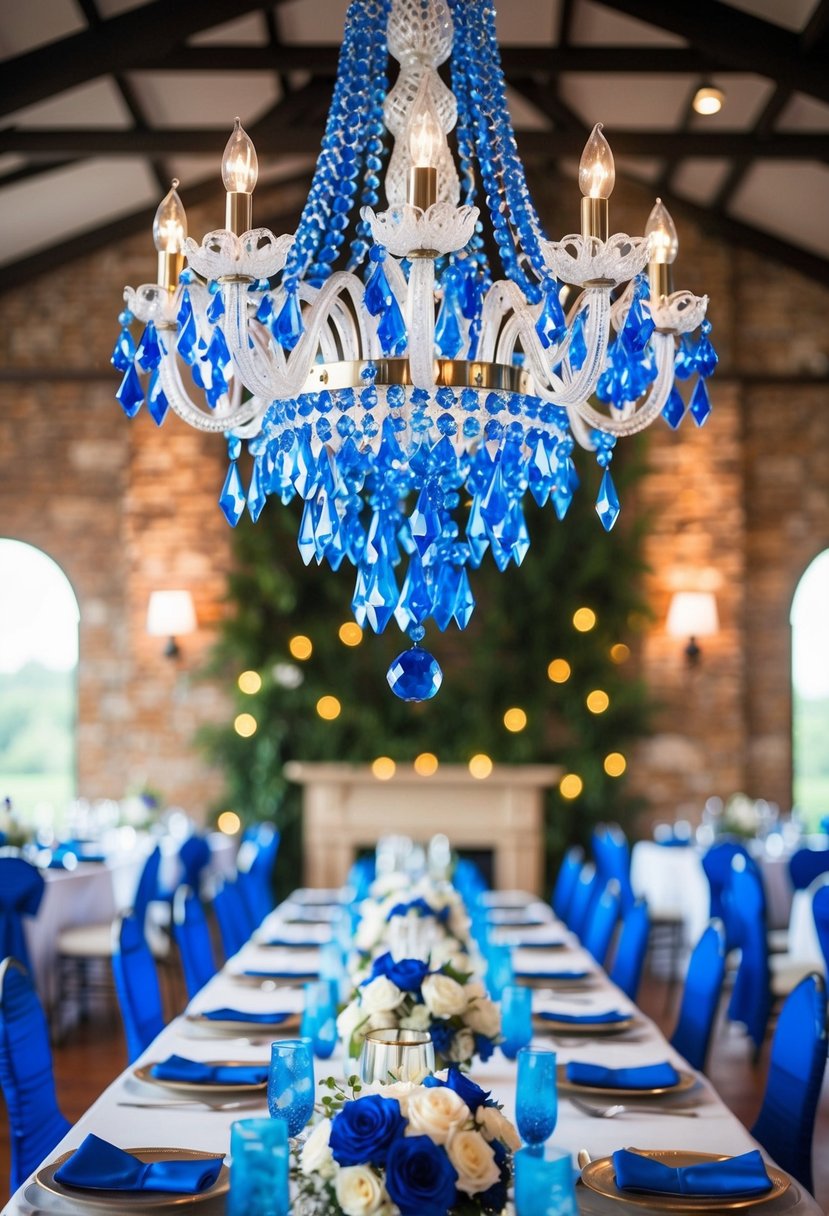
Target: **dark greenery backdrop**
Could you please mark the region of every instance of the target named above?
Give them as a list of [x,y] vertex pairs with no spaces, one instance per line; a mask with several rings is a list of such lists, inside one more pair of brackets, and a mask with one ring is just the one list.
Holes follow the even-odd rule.
[[[605,774],[604,759],[611,752],[625,753],[647,726],[647,692],[633,674],[634,661],[615,661],[610,648],[623,642],[635,652],[635,636],[644,619],[640,591],[642,525],[633,511],[634,486],[642,471],[635,446],[613,468],[624,510],[614,531],[607,535],[594,512],[598,471],[579,465],[584,480],[562,524],[550,505],[541,511],[528,499],[526,511],[532,544],[522,566],[499,574],[488,554],[471,579],[478,607],[463,634],[451,625],[444,635],[429,621],[425,643],[444,669],[444,683],[434,700],[416,705],[400,702],[388,688],[384,674],[392,658],[410,644],[392,622],[381,637],[367,631],[357,647],[344,646],[337,633],[342,623],[351,620],[352,568],[304,567],[295,546],[300,511],[270,501],[255,526],[245,517],[234,533],[236,567],[229,577],[230,613],[221,628],[210,666],[235,687],[235,713],[252,713],[258,726],[252,737],[240,737],[231,721],[204,733],[203,743],[226,774],[226,798],[220,809],[234,808],[245,821],[275,819],[284,836],[278,873],[295,886],[299,863],[299,790],[283,779],[286,760],[370,762],[382,755],[409,765],[420,752],[433,752],[441,763],[467,763],[475,753],[487,753],[495,763],[556,763],[583,779],[583,793],[569,801],[556,789],[549,792],[547,818],[548,868],[552,870],[566,843],[587,837],[592,824],[607,817],[624,821],[634,807],[624,778]],[[253,669],[263,678],[260,692],[246,696],[236,684],[239,673]],[[299,633],[309,637],[314,649],[307,661],[292,659],[289,640]],[[315,710],[323,695],[336,696],[343,708],[335,720],[323,720]],[[514,734],[504,727],[503,714],[518,706],[528,715],[526,729]],[[587,633],[575,630],[572,617],[579,607],[594,609],[597,625]],[[547,666],[556,658],[566,659],[573,672],[564,684],[550,681]],[[599,688],[610,696],[609,708],[597,715],[586,707],[587,694]]]

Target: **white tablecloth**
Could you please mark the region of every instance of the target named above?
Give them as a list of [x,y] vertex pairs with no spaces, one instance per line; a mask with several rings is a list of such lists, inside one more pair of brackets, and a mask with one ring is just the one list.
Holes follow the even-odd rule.
[[[735,1155],[757,1147],[748,1132],[717,1096],[710,1084],[700,1075],[694,1095],[699,1101],[699,1118],[638,1114],[612,1120],[594,1119],[579,1112],[561,1093],[553,1144],[574,1154],[585,1147],[595,1159],[625,1145],[654,1148],[677,1148]],[[266,1113],[264,1097],[260,1109],[226,1111],[188,1108],[172,1108],[166,1115],[158,1109],[138,1109],[120,1104],[128,1102],[163,1103],[171,1097],[163,1088],[139,1082],[129,1067],[97,1100],[49,1157],[76,1147],[90,1130],[126,1148],[146,1145],[200,1149],[220,1154],[228,1151],[230,1126],[236,1119]],[[538,1038],[539,1044],[556,1046],[560,1060],[598,1060],[611,1066],[653,1062],[666,1059],[687,1068],[649,1020],[639,1013],[635,1038]],[[138,1063],[161,1060],[173,1052],[200,1060],[230,1059],[267,1062],[269,1048],[252,1027],[250,1038],[206,1038],[181,1016],[165,1029]],[[264,990],[232,979],[226,972],[213,979],[191,1004],[192,1011],[227,1005],[261,1013],[274,1008],[299,1010],[302,994],[296,986]],[[471,1074],[504,1103],[506,1115],[513,1116],[515,1091],[514,1065],[497,1051],[491,1061],[474,1067]],[[30,1216],[32,1212],[69,1213],[71,1208],[55,1206],[39,1188],[28,1182],[14,1195],[4,1212],[12,1216]],[[284,959],[280,950],[249,947],[228,966],[239,970],[267,959],[266,965],[278,968]],[[795,1216],[820,1216],[820,1209],[809,1195],[798,1187],[799,1198],[792,1204],[795,1191],[786,1196],[785,1210]],[[616,1004],[626,999],[598,971],[590,1000]],[[579,1186],[580,1211],[597,1215],[620,1210]],[[317,1078],[340,1073],[342,1059],[338,1055],[316,1064]],[[295,969],[313,963],[317,952],[290,951]],[[221,1205],[199,1204],[200,1216],[219,1216]],[[782,1212],[783,1199],[764,1205],[766,1216]],[[559,949],[554,955],[556,967],[575,960]],[[643,1210],[636,1203],[626,1203],[623,1210],[631,1216]],[[535,951],[539,970],[548,962],[541,951]],[[276,913],[267,931],[279,930],[279,917]]]

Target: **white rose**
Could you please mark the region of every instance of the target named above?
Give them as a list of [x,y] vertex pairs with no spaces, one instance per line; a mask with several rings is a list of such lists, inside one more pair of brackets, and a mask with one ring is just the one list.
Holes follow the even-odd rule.
[[429,959],[430,964],[433,968],[437,969],[448,963],[456,970],[462,973],[467,973],[470,969],[469,957],[461,952],[456,941],[450,937],[444,937],[437,941],[431,948]]
[[521,1146],[521,1140],[514,1125],[495,1107],[481,1105],[478,1109],[475,1117],[480,1129],[488,1140],[498,1139],[508,1148],[513,1151],[517,1151]]
[[376,1014],[394,1010],[405,1000],[405,993],[386,976],[380,975],[361,988],[361,1004],[365,1014]]
[[455,1133],[469,1121],[471,1114],[466,1104],[453,1089],[444,1086],[420,1087],[409,1096],[407,1112],[408,1123],[406,1135],[415,1135],[426,1134],[434,1143],[447,1144]]
[[421,989],[424,1002],[433,1016],[445,1018],[463,1014],[466,1009],[468,1001],[467,995],[463,986],[448,976],[439,973],[425,977]]
[[370,1216],[378,1211],[387,1197],[382,1183],[375,1173],[368,1167],[363,1165],[341,1167],[335,1179],[335,1189],[338,1203],[346,1216]]
[[313,1129],[303,1144],[300,1155],[300,1168],[302,1173],[307,1175],[316,1174],[324,1178],[330,1178],[336,1173],[337,1167],[329,1146],[329,1139],[331,1127],[331,1120],[325,1117]]
[[470,1002],[475,998],[486,997],[486,990],[483,982],[479,979],[472,979],[467,982],[465,989],[468,998]]
[[475,1043],[473,1033],[468,1028],[463,1028],[454,1035],[447,1057],[450,1061],[459,1062],[469,1061],[473,1056],[475,1051]]
[[474,1032],[492,1039],[499,1035],[501,1030],[501,1017],[500,1010],[496,1003],[484,997],[472,1000],[464,1016],[466,1023]]
[[399,1025],[403,1028],[424,1031],[429,1028],[431,1020],[431,1016],[428,1009],[425,1004],[416,1004],[406,1016],[400,1018]]
[[458,1131],[447,1146],[447,1153],[458,1174],[457,1189],[469,1195],[473,1195],[487,1190],[499,1181],[500,1173],[492,1146],[475,1130]]
[[349,1041],[359,1026],[366,1021],[366,1014],[361,1008],[357,1001],[351,1001],[340,1013],[337,1018],[337,1030],[340,1037],[345,1041]]
[[409,1098],[414,1091],[420,1088],[417,1083],[410,1081],[397,1081],[392,1083],[373,1082],[364,1086],[361,1092],[362,1096],[369,1094],[378,1094],[385,1098],[393,1098],[398,1101],[402,1115],[407,1116]]

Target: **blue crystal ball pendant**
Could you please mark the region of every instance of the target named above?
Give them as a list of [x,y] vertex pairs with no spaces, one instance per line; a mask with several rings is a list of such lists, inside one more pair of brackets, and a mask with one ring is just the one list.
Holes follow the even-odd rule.
[[402,700],[409,702],[422,702],[435,696],[442,684],[443,672],[434,657],[426,651],[416,645],[402,652],[394,659],[387,672],[387,681],[393,693]]

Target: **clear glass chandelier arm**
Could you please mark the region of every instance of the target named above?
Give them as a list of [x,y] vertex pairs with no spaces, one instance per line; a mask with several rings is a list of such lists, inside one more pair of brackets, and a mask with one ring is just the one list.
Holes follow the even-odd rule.
[[223,329],[234,366],[246,388],[254,395],[270,400],[283,395],[292,396],[288,378],[287,362],[280,348],[271,348],[253,326],[249,327],[247,283],[233,282],[222,284],[225,310]]
[[572,422],[573,412],[590,428],[597,428],[619,437],[630,436],[647,428],[661,412],[669,397],[674,379],[674,339],[671,334],[657,333],[652,337],[657,365],[657,375],[647,395],[640,405],[628,403],[625,408],[610,415],[599,412],[586,401],[576,403],[567,410]]
[[561,406],[570,407],[586,401],[594,392],[605,365],[608,347],[610,302],[608,289],[602,287],[586,289],[575,310],[587,308],[587,318],[584,325],[584,336],[587,353],[580,369],[572,373],[567,352],[562,358],[560,379],[553,375],[550,354],[541,348],[534,329],[526,334],[526,354],[540,396]]
[[434,373],[435,363],[434,357],[435,325],[434,296],[434,261],[430,258],[418,258],[413,261],[409,276],[406,319],[408,335],[408,350],[410,370],[413,383],[417,388],[429,390],[435,385]]
[[165,350],[159,368],[159,376],[162,389],[172,409],[182,420],[196,429],[210,433],[221,433],[243,425],[256,423],[256,432],[264,409],[263,403],[253,398],[240,404],[241,388],[237,381],[231,381],[228,404],[223,409],[219,406],[210,411],[202,409],[189,397],[181,378],[178,358],[174,350]]
[[596,444],[592,434],[597,425],[588,426],[577,410],[569,406],[566,411],[571,432],[577,444],[584,450],[592,452],[596,450]]
[[[338,299],[330,310],[327,324],[322,327],[319,334],[319,352],[324,363],[357,357],[348,353],[356,347],[357,340],[353,317]],[[303,300],[312,307],[319,290],[302,283],[298,292],[300,300]]]

